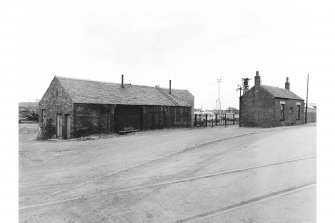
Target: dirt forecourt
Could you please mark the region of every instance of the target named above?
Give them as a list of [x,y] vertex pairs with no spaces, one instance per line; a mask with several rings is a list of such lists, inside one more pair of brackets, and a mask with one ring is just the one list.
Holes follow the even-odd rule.
[[[262,216],[253,214],[252,209],[262,210],[268,207],[267,214],[277,207],[284,207],[276,212],[280,214],[275,218],[279,223],[293,218],[298,222],[313,222],[315,215],[309,210],[314,208],[315,192],[313,186],[315,182],[315,125],[273,128],[269,129],[229,127],[200,128],[194,129],[170,129],[140,132],[122,136],[113,135],[95,136],[78,140],[61,140],[37,141],[37,124],[21,124],[19,128],[19,188],[20,222],[178,222],[194,221],[221,222],[222,218],[229,219],[229,222],[252,222],[262,222]],[[236,208],[248,203],[258,202],[270,197],[277,197],[267,205],[258,203],[251,207],[235,210],[228,214],[224,211],[226,207]],[[293,204],[302,201],[304,205],[292,207],[286,212],[288,200]],[[282,194],[288,194],[286,200],[278,196]],[[296,217],[302,212],[309,212],[309,214]],[[243,213],[242,219],[236,212]],[[296,215],[292,216],[293,211]]]

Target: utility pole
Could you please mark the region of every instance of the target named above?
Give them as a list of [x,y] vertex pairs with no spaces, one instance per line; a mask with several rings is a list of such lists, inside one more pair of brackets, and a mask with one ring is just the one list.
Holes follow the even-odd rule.
[[217,100],[218,108],[218,109],[221,113],[221,107],[220,92],[220,88],[221,78],[219,79],[217,79],[218,85],[218,102]]
[[236,91],[240,90],[238,91],[240,92],[239,103],[239,127],[243,126],[242,125],[241,120],[241,93],[243,88],[241,87],[243,86],[238,85],[238,87]]
[[308,73],[307,80],[307,89],[306,98],[305,113],[305,124],[307,124],[307,119],[308,121],[307,116],[308,102],[308,95],[309,81],[309,75]]

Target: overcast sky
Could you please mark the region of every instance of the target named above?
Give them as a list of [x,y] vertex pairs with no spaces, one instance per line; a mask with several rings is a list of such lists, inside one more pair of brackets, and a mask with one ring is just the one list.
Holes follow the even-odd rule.
[[[310,73],[310,87],[309,102],[317,102],[315,95],[315,81],[321,74],[325,74],[333,64],[335,48],[333,42],[335,38],[333,23],[335,19],[333,10],[319,1],[166,1],[40,1],[26,1],[21,5],[17,5],[15,12],[9,12],[9,7],[1,10],[11,19],[6,31],[7,37],[2,44],[6,57],[14,59],[10,64],[2,61],[0,65],[9,67],[13,74],[20,74],[17,83],[20,90],[17,101],[33,101],[41,98],[55,75],[111,82],[120,82],[121,73],[125,75],[125,81],[133,84],[168,87],[168,80],[172,80],[172,88],[188,89],[195,97],[195,107],[215,108],[218,95],[218,87],[217,78],[221,78],[221,93],[222,109],[231,106],[238,107],[238,96],[237,87],[243,77],[253,78],[258,69],[263,84],[284,87],[286,77],[290,78],[291,90],[305,99],[307,74]],[[253,86],[254,79],[249,84]]]

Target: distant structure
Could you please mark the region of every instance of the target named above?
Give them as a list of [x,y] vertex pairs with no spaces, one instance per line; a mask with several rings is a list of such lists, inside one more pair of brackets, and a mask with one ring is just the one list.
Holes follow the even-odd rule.
[[281,88],[264,85],[261,84],[261,78],[258,71],[256,71],[255,82],[254,86],[250,90],[246,90],[241,97],[240,104],[240,126],[263,127],[269,127],[284,126],[304,123],[304,101],[302,98],[290,91],[289,77],[286,78],[285,89]]
[[308,103],[307,108],[307,123],[313,123],[317,122],[317,105],[314,103]]
[[220,92],[220,88],[221,78],[219,79],[217,79],[218,85],[218,96],[216,109],[217,111],[221,111],[221,105]]
[[62,138],[70,138],[99,133],[121,133],[129,131],[175,127],[190,127],[193,123],[194,96],[187,90],[171,89],[171,80],[169,83],[169,88],[153,87],[136,85],[124,84],[122,74],[121,83],[110,83],[61,77],[55,76],[39,103],[39,120],[40,124],[48,120],[55,129],[55,133],[53,137]]
[[19,116],[22,117],[26,117],[24,116],[30,115],[34,113],[37,113],[38,111],[38,102],[19,102]]
[[233,114],[231,113],[238,114],[239,114],[239,110],[236,108],[232,107],[228,107],[224,112],[225,113],[230,113]]

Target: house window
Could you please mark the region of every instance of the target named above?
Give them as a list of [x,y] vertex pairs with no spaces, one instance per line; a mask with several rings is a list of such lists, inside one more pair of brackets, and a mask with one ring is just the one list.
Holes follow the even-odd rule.
[[285,104],[281,104],[280,116],[280,120],[282,121],[285,120]]
[[301,116],[300,118],[301,112],[301,105],[297,105],[297,119],[300,120]]
[[293,107],[291,105],[290,110],[290,114],[293,114]]

